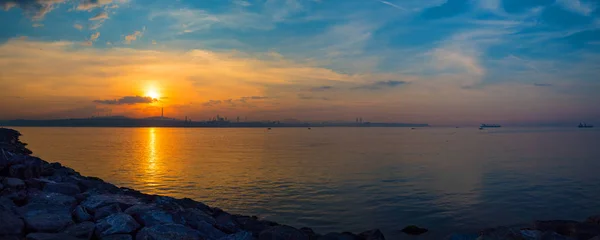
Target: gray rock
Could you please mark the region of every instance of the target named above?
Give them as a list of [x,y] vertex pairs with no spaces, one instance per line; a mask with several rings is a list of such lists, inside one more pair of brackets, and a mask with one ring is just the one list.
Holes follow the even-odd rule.
[[535,221],[534,224],[534,229],[538,230],[542,232],[555,232],[561,235],[569,236],[574,226],[578,224],[579,224],[579,222],[567,220],[551,220],[549,221]]
[[120,213],[121,211],[121,207],[120,209],[119,204],[114,203],[100,208],[95,211],[94,215],[94,219],[97,221],[102,219],[108,216],[113,214]]
[[68,227],[62,232],[78,238],[88,239],[91,239],[93,235],[95,227],[95,224],[92,222],[82,222]]
[[[242,229],[248,231],[252,232],[254,237],[258,237],[260,233],[261,232],[271,227],[279,225],[269,221],[261,221],[254,217],[241,216],[236,218],[236,222],[239,224]],[[300,229],[306,233],[306,229],[304,230]],[[309,233],[309,237],[312,236]],[[313,235],[317,235],[315,234],[313,232]]]
[[596,236],[588,240],[600,240],[600,235]]
[[164,225],[157,225],[150,227],[144,227],[138,232],[136,236],[136,240],[168,240],[172,239],[187,240],[195,240],[202,239],[201,235],[199,231],[184,226],[179,224],[168,224]]
[[486,229],[481,232],[479,238],[476,239],[480,240],[524,240],[519,228],[513,227],[498,227],[496,228]]
[[50,192],[59,193],[70,196],[73,196],[81,192],[78,186],[74,184],[70,183],[49,183],[44,186],[44,191],[46,192]]
[[4,189],[3,183],[2,185],[0,182],[0,191]]
[[227,234],[218,229],[217,229],[212,225],[203,221],[200,221],[193,225],[189,225],[193,228],[199,231],[201,235],[204,239],[209,240],[219,239],[225,237]]
[[5,240],[22,240],[23,238],[19,236],[13,235],[6,235],[4,236],[0,236],[0,239]]
[[219,239],[220,240],[252,240],[254,239],[251,232],[242,231],[237,233],[228,235]]
[[419,227],[414,225],[410,225],[408,226],[407,226],[401,230],[403,232],[410,235],[420,235],[425,233],[428,232],[428,229]]
[[118,213],[109,216],[103,219],[96,224],[96,233],[97,237],[101,238],[109,235],[118,234],[129,234],[137,230],[141,226],[131,216],[123,213]]
[[319,236],[312,229],[307,227],[303,227],[303,228],[298,229],[303,232],[308,236],[310,240],[314,240],[318,239]]
[[359,240],[359,237],[351,233],[329,233],[325,235],[318,238],[320,240]]
[[30,189],[43,190],[44,186],[50,182],[44,179],[34,178],[31,179],[28,179],[24,181],[28,189]]
[[34,232],[58,232],[73,223],[70,212],[70,208],[68,206],[51,204],[40,203],[32,202],[20,208],[19,211],[25,222],[27,229]]
[[541,237],[542,233],[542,232],[538,230],[534,230],[524,229],[525,230],[520,230],[521,235],[523,239],[530,240],[537,240]]
[[216,221],[213,217],[198,209],[186,209],[183,213],[182,215],[185,220],[187,223],[192,225],[196,223],[201,221],[206,222],[212,225],[216,225]]
[[600,225],[600,215],[593,215],[595,216],[591,216],[587,218],[585,222],[587,223],[596,224]]
[[133,239],[131,235],[129,234],[114,234],[116,235],[111,235],[101,238],[101,240],[131,240]]
[[259,240],[309,240],[309,237],[303,232],[299,230],[289,226],[285,226],[277,226],[269,228],[260,233]]
[[25,182],[20,179],[16,178],[6,177],[2,182],[3,185],[7,188],[20,190],[25,188],[26,187]]
[[26,236],[26,240],[82,240],[67,234],[63,233],[31,233]]
[[7,235],[18,235],[22,233],[25,225],[22,219],[11,210],[13,209],[9,209],[6,207],[8,209],[3,209],[4,207],[0,207],[0,236]]
[[85,208],[79,205],[73,210],[72,214],[75,221],[80,222],[88,221],[92,220],[92,217]]
[[378,229],[372,229],[374,230],[369,230],[361,233],[358,235],[361,239],[368,240],[385,240],[385,238],[382,232]]
[[176,199],[172,197],[162,196],[156,196],[154,200],[154,203],[160,208],[164,210],[171,211],[183,211],[184,209],[182,206],[177,203],[177,199]]
[[477,240],[478,238],[478,234],[461,234],[453,233],[445,238],[445,240]]
[[146,212],[152,210],[159,210],[159,208],[154,204],[137,204],[139,205],[134,205],[126,209],[125,209],[124,213],[134,216],[134,215],[138,215],[144,212]]
[[80,204],[88,210],[96,211],[95,210],[108,205],[115,204],[119,204],[121,209],[126,209],[132,206],[138,204],[142,204],[138,199],[133,197],[115,194],[103,194],[99,195],[94,195],[90,196]]
[[136,220],[143,225],[147,227],[156,225],[173,224],[182,224],[185,222],[181,216],[176,214],[157,209],[151,210],[143,212],[139,214],[133,215]]
[[554,232],[544,232],[536,239],[534,240],[575,240],[575,239],[570,237],[558,234]]
[[215,218],[216,222],[216,227],[226,233],[235,233],[240,231],[241,229],[238,223],[234,220],[233,216],[227,213],[223,212],[222,212]]
[[32,192],[28,197],[28,203],[46,204],[51,205],[57,205],[66,206],[70,208],[74,208],[76,206],[77,200],[73,197],[58,193],[35,192]]

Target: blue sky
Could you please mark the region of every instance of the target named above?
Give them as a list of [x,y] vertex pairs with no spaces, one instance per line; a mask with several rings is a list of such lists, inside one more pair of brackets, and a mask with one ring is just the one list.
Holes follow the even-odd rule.
[[[257,118],[321,119],[324,112],[336,112],[343,119],[365,114],[376,120],[475,123],[483,120],[500,120],[506,122],[534,122],[553,118],[552,121],[600,120],[600,2],[591,0],[0,0],[0,68],[47,69],[31,54],[7,55],[36,47],[48,53],[40,58],[72,58],[79,56],[88,60],[71,63],[63,59],[53,69],[76,65],[81,71],[50,71],[44,74],[6,73],[2,84],[36,88],[55,83],[52,91],[39,90],[36,99],[22,97],[26,93],[15,89],[13,102],[19,105],[36,106],[45,101],[50,110],[39,116],[8,108],[14,117],[33,116],[33,117],[58,116],[66,113],[87,116],[90,112],[105,111],[106,106],[99,106],[93,100],[143,95],[150,85],[164,93],[164,103],[173,107],[174,114],[200,117],[220,112],[224,114],[243,114]],[[138,63],[118,71],[106,70],[107,62],[118,57],[126,65],[135,60]],[[134,70],[145,66],[155,66],[150,72],[166,69],[149,77]],[[151,114],[157,106],[136,106],[137,115]],[[183,72],[163,65],[179,63],[192,65]],[[235,99],[251,99],[250,96],[262,96],[256,100],[233,103]],[[89,91],[89,94],[74,94],[73,89]],[[237,68],[247,75],[229,74]],[[164,62],[149,60],[149,55],[163,59]]]

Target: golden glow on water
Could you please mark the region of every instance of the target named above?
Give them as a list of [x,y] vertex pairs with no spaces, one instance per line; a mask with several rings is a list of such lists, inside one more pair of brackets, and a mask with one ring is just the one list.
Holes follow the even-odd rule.
[[156,171],[157,152],[156,151],[156,129],[154,128],[149,128],[149,139],[148,148],[147,165],[146,172],[148,176],[154,176]]

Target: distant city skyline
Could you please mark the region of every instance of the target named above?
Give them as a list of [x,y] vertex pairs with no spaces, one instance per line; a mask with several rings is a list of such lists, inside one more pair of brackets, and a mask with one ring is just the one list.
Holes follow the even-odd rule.
[[114,0],[93,1],[81,0],[1,0],[0,5],[0,23],[0,39],[0,119],[33,119],[84,118],[96,115],[121,115],[136,118],[160,116],[163,108],[165,117],[200,120],[216,115],[254,119],[300,119],[304,121],[354,120],[359,116],[374,122],[412,122],[436,125],[521,124],[600,124],[600,4],[593,0],[554,0],[532,1],[502,0],[391,0],[387,1],[295,0],[168,1]]

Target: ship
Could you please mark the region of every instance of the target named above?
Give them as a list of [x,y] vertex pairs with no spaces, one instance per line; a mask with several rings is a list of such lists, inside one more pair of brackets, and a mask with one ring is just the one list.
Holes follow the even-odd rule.
[[487,128],[497,128],[501,127],[501,125],[495,124],[481,124],[480,129]]
[[593,128],[593,125],[588,125],[585,123],[580,123],[578,126],[578,128]]

